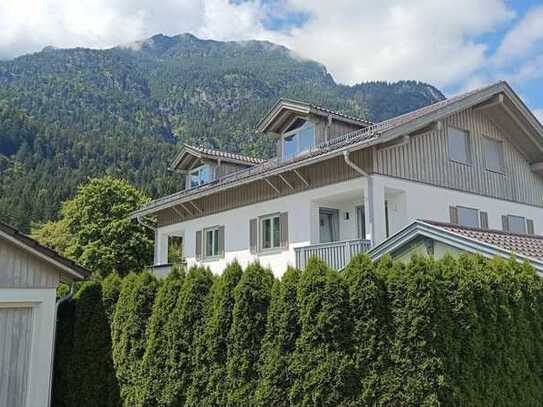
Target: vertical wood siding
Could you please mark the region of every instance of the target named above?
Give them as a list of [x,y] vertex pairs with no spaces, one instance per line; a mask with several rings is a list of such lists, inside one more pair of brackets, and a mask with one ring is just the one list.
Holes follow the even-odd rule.
[[[284,173],[283,177],[294,187],[293,191],[278,176],[267,178],[280,192],[279,194],[264,181],[260,180],[234,188],[213,194],[193,202],[204,212],[190,215],[185,212],[186,217],[180,217],[174,210],[166,209],[157,213],[159,226],[163,226],[239,207],[277,198],[295,193],[336,183],[361,176],[345,163],[344,158],[340,156],[332,159],[299,169],[299,173],[309,182],[310,186],[305,186],[293,172]],[[372,150],[367,149],[351,153],[351,160],[367,171],[371,171],[372,159]]]
[[59,273],[53,267],[37,257],[17,247],[11,243],[0,238],[0,288],[57,288],[59,281]]
[[32,329],[32,308],[0,308],[0,406],[24,406],[27,392],[27,387],[29,368],[29,359],[31,347]]
[[[543,178],[531,171],[529,162],[512,144],[499,128],[483,113],[467,110],[451,116],[445,120],[441,131],[436,130],[411,137],[410,142],[402,146],[378,150],[375,156],[375,171],[380,174],[418,181],[468,192],[540,206],[543,206]],[[449,126],[469,130],[472,165],[467,165],[450,161],[448,157],[447,130]],[[484,153],[484,136],[503,141],[504,157],[504,174],[486,171]]]

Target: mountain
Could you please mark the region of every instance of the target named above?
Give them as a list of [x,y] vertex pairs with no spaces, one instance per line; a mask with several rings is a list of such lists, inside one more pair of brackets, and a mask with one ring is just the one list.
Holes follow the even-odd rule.
[[378,121],[421,107],[444,98],[443,94],[431,85],[412,81],[363,83],[353,86],[337,84],[324,66],[314,61],[304,60],[285,47],[263,41],[224,42],[198,39],[189,33],[172,37],[157,35],[145,40],[105,50],[45,48],[40,52],[0,62],[0,217],[27,231],[31,223],[56,218],[60,202],[71,196],[78,185],[88,177],[109,174],[125,177],[154,197],[180,189],[181,179],[166,172],[167,163],[175,154],[179,142],[202,144],[226,150],[265,157],[273,152],[271,140],[252,132],[258,119],[279,97],[296,98]]

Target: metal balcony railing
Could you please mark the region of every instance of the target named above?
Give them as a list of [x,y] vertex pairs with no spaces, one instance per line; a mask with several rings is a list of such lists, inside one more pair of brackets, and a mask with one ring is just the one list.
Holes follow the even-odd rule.
[[311,257],[317,257],[323,260],[333,269],[340,270],[344,268],[350,261],[352,257],[359,253],[368,251],[371,247],[371,240],[357,239],[355,240],[350,240],[311,245],[308,246],[295,248],[296,263],[296,267],[300,269],[304,268]]

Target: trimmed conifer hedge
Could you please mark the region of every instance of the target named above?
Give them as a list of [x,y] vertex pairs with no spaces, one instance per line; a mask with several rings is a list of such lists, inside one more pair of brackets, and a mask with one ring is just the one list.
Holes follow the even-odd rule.
[[[404,264],[385,258],[376,264],[361,254],[341,273],[312,258],[305,271],[289,269],[279,281],[256,262],[244,270],[235,262],[217,279],[206,268],[194,268],[185,273],[175,272],[160,283],[148,274],[125,276],[119,292],[119,281],[112,277],[99,282],[84,283],[76,295],[59,306],[54,384],[54,406],[120,406],[117,379],[124,406],[348,406],[361,405],[480,406],[543,405],[543,283],[530,266],[514,261],[490,260],[475,256],[447,257],[437,261],[419,256]],[[113,318],[110,338],[108,315],[114,307]]]

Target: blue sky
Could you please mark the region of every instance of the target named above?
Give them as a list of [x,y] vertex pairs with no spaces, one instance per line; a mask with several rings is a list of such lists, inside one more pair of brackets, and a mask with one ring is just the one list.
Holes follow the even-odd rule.
[[48,45],[63,47],[81,46],[103,48],[130,43],[161,33],[168,35],[190,32],[202,38],[221,40],[263,39],[284,45],[293,50],[293,57],[312,59],[323,63],[339,83],[351,84],[374,80],[396,81],[402,79],[413,79],[431,83],[450,95],[503,79],[507,80],[539,117],[543,118],[543,0],[409,0],[180,0],[87,0],[80,2],[69,0],[1,0],[0,5],[0,58],[11,58],[25,53],[37,51]]

